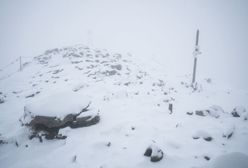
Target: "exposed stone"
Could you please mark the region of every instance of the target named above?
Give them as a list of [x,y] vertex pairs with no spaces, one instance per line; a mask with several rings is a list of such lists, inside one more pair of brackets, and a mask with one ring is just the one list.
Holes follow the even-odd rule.
[[0,98],[0,104],[1,104],[5,102],[3,98]]
[[1,134],[0,132],[0,145],[5,144],[9,143],[5,140],[5,139]]
[[216,105],[214,105],[210,106],[208,109],[200,110],[196,110],[195,113],[196,115],[201,116],[210,116],[215,118],[219,118],[223,113],[224,115],[224,111],[220,106]]
[[199,139],[201,137],[195,136],[193,136],[193,139]]
[[240,117],[240,116],[237,111],[232,111],[232,113],[231,113],[233,117]]
[[196,115],[201,116],[205,116],[207,115],[203,112],[205,111],[196,110],[195,113]]
[[152,150],[150,146],[149,148],[147,148],[144,154],[144,156],[150,157],[152,153]]
[[171,115],[173,112],[173,104],[171,103],[169,103],[169,107],[168,108],[170,112]]
[[203,139],[206,141],[212,141],[213,138],[211,137],[204,137]]
[[112,76],[118,73],[117,72],[116,70],[109,70],[111,71],[108,70],[103,73],[106,74],[108,76]]
[[188,112],[185,114],[189,115],[193,115],[193,112]]
[[224,135],[222,136],[228,139],[229,139],[233,136],[233,132],[229,133],[228,135]]
[[163,157],[163,151],[156,146],[154,145],[150,145],[152,146],[149,146],[146,150],[144,154],[144,156],[150,157],[150,161],[152,162],[156,162],[160,161]]
[[208,156],[204,156],[204,159],[208,161],[210,160],[210,157]]
[[225,129],[222,136],[224,138],[230,139],[233,135],[235,131],[236,128],[234,124],[233,126],[232,126],[225,128]]
[[243,116],[246,112],[246,109],[242,106],[238,106],[236,107],[235,107],[231,113],[233,117],[239,117]]
[[111,68],[114,69],[121,70],[122,69],[122,65],[120,64],[116,64],[118,65],[111,65]]
[[163,151],[160,149],[158,149],[155,154],[155,152],[152,153],[151,158],[151,162],[156,162],[160,161],[163,157]]

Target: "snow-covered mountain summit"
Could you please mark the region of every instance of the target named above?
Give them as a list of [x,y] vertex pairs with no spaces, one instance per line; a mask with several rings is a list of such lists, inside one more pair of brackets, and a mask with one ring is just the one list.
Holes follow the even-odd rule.
[[[78,167],[89,168],[146,167],[197,167],[208,166],[209,162],[214,165],[215,159],[222,155],[237,152],[242,153],[242,157],[248,154],[246,149],[248,140],[247,111],[248,93],[220,88],[209,80],[201,81],[197,90],[193,90],[189,84],[189,76],[176,77],[171,79],[161,72],[156,71],[156,67],[149,68],[150,60],[144,60],[147,67],[130,54],[116,54],[103,50],[99,50],[80,45],[75,46],[49,50],[23,64],[22,70],[10,75],[8,71],[2,71],[0,75],[5,76],[0,82],[1,101],[0,108],[1,115],[0,122],[0,139],[3,144],[0,147],[0,164],[4,167]],[[63,105],[74,102],[81,102],[77,99],[91,101],[91,108],[97,111],[101,117],[100,122],[96,125],[89,127],[75,129],[67,128],[61,129],[60,133],[68,137],[64,140],[47,140],[42,143],[35,139],[28,140],[28,128],[21,126],[19,120],[23,115],[25,106],[36,104],[40,113],[46,114],[51,105],[49,98],[57,98],[50,95],[59,95],[59,100],[61,107],[56,109],[63,109]],[[150,162],[149,158],[143,155],[145,151],[150,145],[159,152],[163,151],[163,159],[156,163]],[[46,103],[38,103],[44,99]],[[66,112],[71,110],[67,106]]]

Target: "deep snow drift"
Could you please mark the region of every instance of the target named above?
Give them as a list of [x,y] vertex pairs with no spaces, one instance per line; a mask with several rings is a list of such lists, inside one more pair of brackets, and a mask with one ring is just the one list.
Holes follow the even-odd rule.
[[[198,88],[194,91],[190,86],[191,76],[171,77],[156,69],[156,65],[150,64],[150,60],[142,61],[138,60],[131,55],[124,55],[111,53],[106,50],[93,49],[80,45],[71,47],[49,50],[26,63],[22,71],[9,75],[9,71],[2,71],[0,76],[6,76],[0,80],[0,96],[1,100],[0,109],[1,114],[0,121],[0,165],[5,168],[52,167],[117,168],[166,167],[170,168],[185,167],[211,167],[215,165],[226,165],[230,159],[244,167],[248,167],[246,160],[248,153],[248,140],[247,107],[248,93],[244,91],[228,89],[217,86],[208,79],[198,82]],[[19,119],[24,115],[24,106],[40,114],[62,116],[69,111],[73,113],[90,101],[91,106],[101,117],[101,121],[96,125],[89,127],[75,129],[65,128],[59,131],[68,138],[62,140],[46,140],[41,143],[36,139],[29,140],[28,136],[30,132],[28,128],[21,126]],[[155,163],[143,155],[148,146],[156,146],[156,151],[163,151],[163,159]],[[169,104],[173,105],[172,112],[168,110]]]

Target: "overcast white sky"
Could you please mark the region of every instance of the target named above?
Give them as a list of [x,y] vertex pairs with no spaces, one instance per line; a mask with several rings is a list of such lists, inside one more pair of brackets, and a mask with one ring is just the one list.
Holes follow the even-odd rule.
[[42,53],[45,50],[52,48],[74,45],[80,43],[92,46],[98,48],[105,48],[111,51],[125,53],[129,52],[138,57],[148,59],[154,62],[159,62],[165,73],[182,75],[191,73],[192,69],[192,52],[194,48],[195,32],[198,27],[200,30],[200,43],[202,54],[199,59],[199,71],[198,75],[202,77],[211,77],[218,83],[225,83],[234,87],[248,89],[248,0],[173,0],[169,1],[165,0],[38,0],[0,0],[0,57],[1,61],[0,66],[5,65],[13,59],[19,56],[35,56]]

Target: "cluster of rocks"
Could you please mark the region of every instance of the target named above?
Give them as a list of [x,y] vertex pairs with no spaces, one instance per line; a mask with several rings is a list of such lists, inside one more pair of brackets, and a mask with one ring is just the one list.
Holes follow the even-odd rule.
[[248,120],[248,115],[247,111],[244,107],[240,106],[235,107],[232,111],[231,113],[226,113],[221,107],[217,105],[214,105],[208,108],[209,109],[201,110],[195,110],[195,112],[188,112],[185,114],[189,115],[193,115],[193,114],[204,117],[205,116],[210,116],[215,118],[219,118],[220,116],[224,114],[229,114],[230,116],[230,114],[234,117],[241,117],[245,120]]
[[191,137],[194,139],[200,139],[200,138],[204,139],[204,140],[209,142],[213,140],[212,136],[206,132],[202,130],[198,131]]

